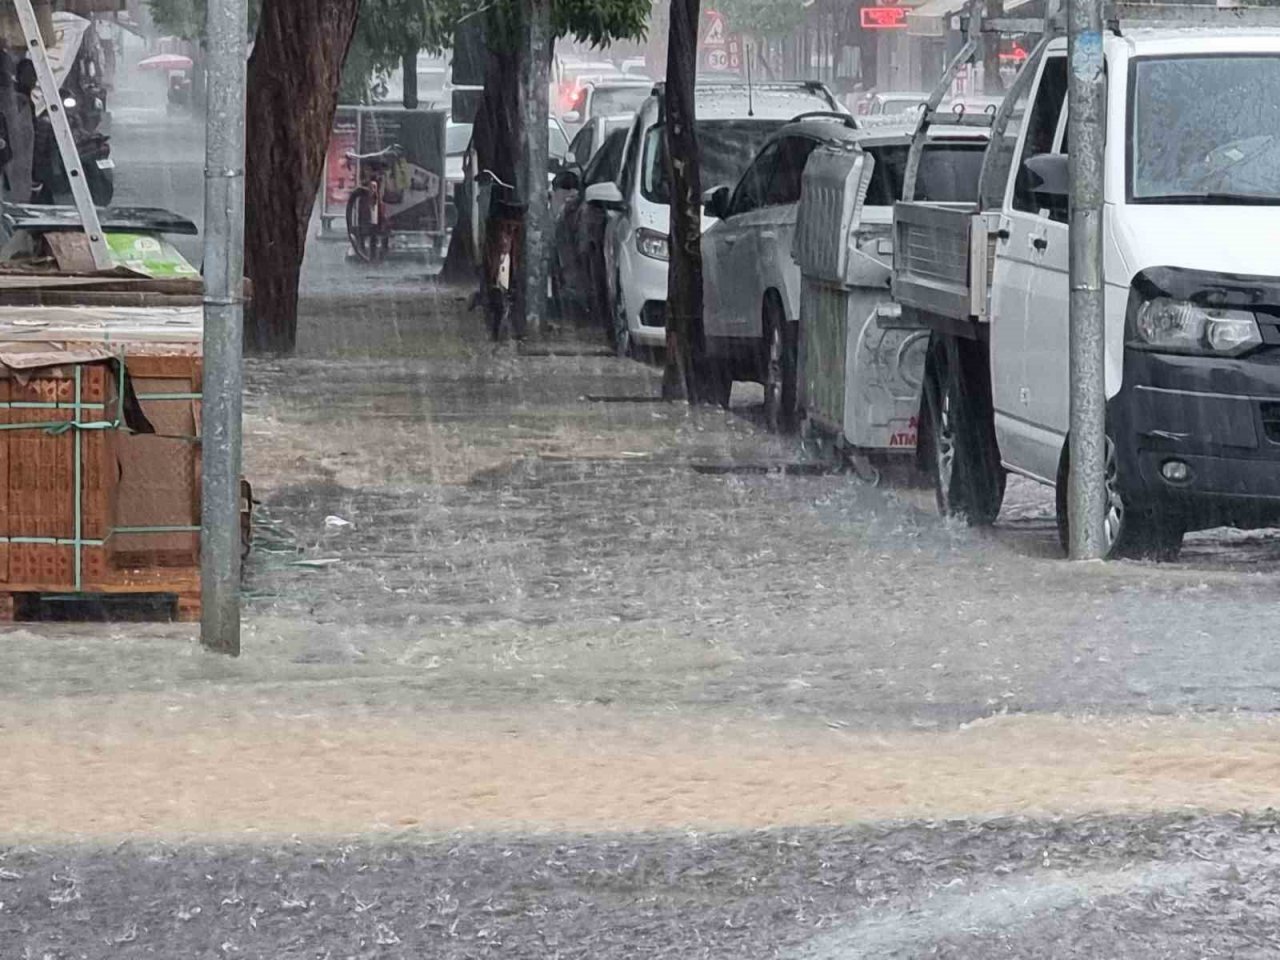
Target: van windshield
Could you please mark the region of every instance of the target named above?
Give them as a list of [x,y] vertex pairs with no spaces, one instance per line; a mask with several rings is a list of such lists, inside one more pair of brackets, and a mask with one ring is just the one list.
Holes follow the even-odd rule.
[[1131,179],[1128,198],[1137,203],[1280,203],[1280,56],[1257,54],[1203,57],[1168,57],[1137,60],[1134,69],[1129,143]]
[[[760,120],[737,119],[699,121],[696,126],[701,156],[700,173],[703,187],[736,183],[768,138],[785,124],[786,120]],[[670,200],[665,144],[662,125],[657,125],[649,129],[645,136],[641,191],[646,200],[659,204],[668,204]]]

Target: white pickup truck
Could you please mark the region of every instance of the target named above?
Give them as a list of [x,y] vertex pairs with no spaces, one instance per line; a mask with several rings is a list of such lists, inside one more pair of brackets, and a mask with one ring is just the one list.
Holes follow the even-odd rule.
[[[1280,30],[1209,29],[1143,29],[1103,35],[1106,80],[1104,253],[1107,426],[1107,534],[1111,555],[1175,556],[1187,531],[1221,525],[1272,526],[1280,516]],[[993,521],[1002,503],[1006,470],[1057,487],[1059,530],[1065,536],[1069,406],[1066,40],[1055,40],[1028,64],[1028,105],[1012,151],[1008,138],[994,137],[984,161],[984,199],[970,210],[909,201],[896,206],[894,292],[905,313],[931,328],[920,445],[923,463],[936,477],[939,508],[981,524]]]

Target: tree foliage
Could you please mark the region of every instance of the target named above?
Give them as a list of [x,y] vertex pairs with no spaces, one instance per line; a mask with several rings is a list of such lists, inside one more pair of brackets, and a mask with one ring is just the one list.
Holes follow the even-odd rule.
[[[343,100],[350,103],[364,98],[370,79],[377,74],[386,74],[400,65],[405,55],[419,50],[437,52],[447,49],[452,43],[454,25],[464,17],[486,16],[490,28],[499,24],[499,36],[491,37],[489,43],[510,48],[518,41],[522,10],[520,0],[364,0],[357,30],[343,78]],[[641,39],[645,33],[651,0],[555,0],[552,9],[552,24],[556,37],[569,36],[579,41],[603,46],[620,39]],[[203,0],[150,0],[154,3],[177,4],[199,2]]]
[[[176,37],[198,44],[202,43],[205,29],[206,9],[206,0],[147,0],[152,19],[163,35]],[[249,0],[249,15],[247,29],[250,36],[255,33],[262,0]]]
[[[404,54],[419,50],[442,51],[451,45],[454,26],[462,17],[484,15],[492,9],[498,21],[519,24],[520,0],[363,0],[357,33],[348,56],[348,67],[343,80],[344,93],[362,93],[372,75],[399,67]],[[651,0],[556,0],[552,9],[554,35],[603,46],[616,40],[644,38]],[[198,42],[204,33],[205,0],[147,0],[155,24],[166,34]],[[746,2],[768,7],[768,0],[734,0],[739,3]],[[251,3],[251,26],[256,20],[257,2]]]
[[776,39],[788,36],[803,23],[805,9],[800,0],[716,0],[708,6],[724,15],[729,30],[743,33],[762,39]]
[[147,0],[152,18],[156,25],[164,34],[191,41],[198,41],[202,36],[204,31],[206,6],[204,0]]

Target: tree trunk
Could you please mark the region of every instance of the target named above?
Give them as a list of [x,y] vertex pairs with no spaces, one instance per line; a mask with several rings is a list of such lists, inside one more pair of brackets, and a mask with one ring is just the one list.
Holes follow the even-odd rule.
[[406,109],[414,110],[418,108],[419,104],[417,66],[418,55],[417,44],[413,43],[412,49],[405,50],[402,55],[403,91],[403,104]]
[[[519,72],[519,43],[521,20],[518,5],[493,4],[489,9],[485,26],[487,53],[483,95],[473,128],[478,174],[488,170],[504,183],[519,187],[519,159],[522,139]],[[486,295],[483,261],[490,231],[494,229],[482,193],[477,217],[482,221],[480,261],[481,295]],[[510,193],[495,183],[490,186],[488,194],[514,200]],[[518,273],[511,278],[514,290],[518,292],[520,279]],[[519,311],[513,309],[512,314],[518,323]]]
[[519,62],[517,45],[509,40],[519,30],[519,23],[506,16],[502,5],[495,4],[490,7],[486,30],[488,50],[483,97],[473,131],[479,168],[490,170],[505,182],[515,184],[518,176],[516,165],[519,148]]
[[547,304],[547,267],[546,238],[549,232],[550,213],[547,188],[549,103],[548,92],[553,42],[551,23],[551,0],[525,0],[519,90],[521,138],[516,142],[522,145],[517,183],[519,194],[527,206],[522,240],[520,285],[517,289],[516,330],[524,334],[537,334],[541,330]]
[[466,191],[460,188],[455,194],[455,201],[457,212],[457,220],[451,232],[449,243],[439,277],[442,282],[458,284],[477,281],[478,252],[472,248],[471,237],[472,229],[470,204],[466,201]]
[[693,365],[702,345],[701,191],[694,94],[700,0],[672,0],[666,74],[664,135],[667,149],[670,202],[669,266],[666,329],[666,361],[663,385],[663,398],[697,400]]
[[[983,34],[983,92],[988,95],[999,95],[1004,93],[1004,84],[1000,72],[1000,35],[995,32],[988,32]],[[986,0],[986,16],[991,18],[1002,17],[1004,13],[1004,0]]]
[[318,190],[338,97],[342,68],[355,28],[361,0],[264,0],[248,70],[245,256],[247,271],[254,284],[254,304],[245,338],[247,351],[281,353],[292,351],[296,342],[298,283],[311,212]]

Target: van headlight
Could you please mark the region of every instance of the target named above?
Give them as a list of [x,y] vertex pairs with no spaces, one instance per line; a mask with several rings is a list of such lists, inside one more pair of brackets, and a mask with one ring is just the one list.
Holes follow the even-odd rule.
[[637,249],[640,254],[658,260],[669,261],[669,242],[667,236],[649,229],[639,228],[636,234]]
[[1238,356],[1262,344],[1262,337],[1254,312],[1197,305],[1189,301],[1165,297],[1155,297],[1140,302],[1129,314],[1128,346],[1149,351],[1205,355]]

